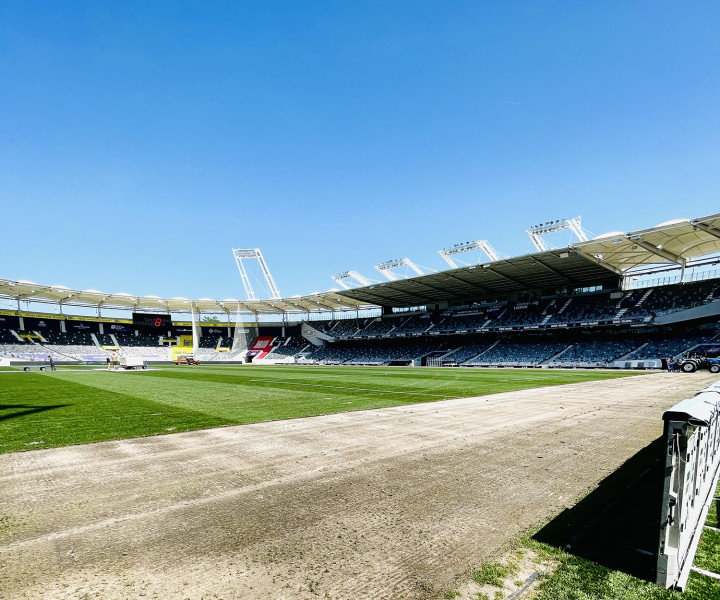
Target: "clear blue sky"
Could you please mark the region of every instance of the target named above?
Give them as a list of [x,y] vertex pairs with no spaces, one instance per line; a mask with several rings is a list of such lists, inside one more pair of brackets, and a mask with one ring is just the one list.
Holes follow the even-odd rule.
[[436,250],[458,242],[485,238],[502,253],[516,255],[532,250],[524,229],[545,220],[581,215],[585,227],[593,233],[649,227],[668,219],[720,213],[720,4],[716,2],[666,2],[297,1],[253,2],[4,0],[0,12],[0,277],[142,295],[245,298],[230,248],[261,247],[283,296],[330,289],[332,274],[349,268],[379,279],[372,265],[403,256],[427,267],[445,268]]

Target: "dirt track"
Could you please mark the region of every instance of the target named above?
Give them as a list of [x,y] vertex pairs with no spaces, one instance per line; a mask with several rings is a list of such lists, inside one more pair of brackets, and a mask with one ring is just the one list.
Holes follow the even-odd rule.
[[413,599],[441,597],[455,575],[500,552],[510,541],[562,510],[662,432],[662,411],[718,379],[710,374],[662,374],[385,409],[0,456],[0,598],[65,599],[186,599]]

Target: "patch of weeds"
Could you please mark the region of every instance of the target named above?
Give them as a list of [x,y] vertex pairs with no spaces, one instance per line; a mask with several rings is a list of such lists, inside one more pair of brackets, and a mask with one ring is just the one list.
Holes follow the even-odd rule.
[[494,600],[503,600],[504,598],[505,597],[503,592],[501,591],[496,591],[494,595]]
[[526,553],[526,550],[522,548],[516,548],[513,552],[514,557],[519,560],[523,558]]
[[14,524],[14,518],[8,515],[0,516],[0,538],[4,537],[5,535],[9,533]]
[[625,600],[680,600],[691,600],[686,596],[682,596],[672,591],[661,588],[653,583],[635,578],[620,571],[615,571],[573,555],[565,554],[559,561],[559,565],[551,576],[542,580],[538,588],[537,600],[576,600],[581,598],[589,600],[615,600],[621,598]]
[[548,571],[542,571],[538,573],[538,580],[545,580],[549,579],[552,575],[552,572]]
[[498,587],[503,587],[503,578],[516,575],[518,568],[516,564],[512,563],[505,565],[498,563],[486,563],[478,570],[472,574],[472,578],[476,583],[492,585]]
[[565,556],[565,552],[558,548],[545,543],[539,542],[531,537],[526,537],[521,542],[522,545],[528,549],[534,551],[540,561],[554,561],[561,557]]
[[457,590],[452,589],[454,590],[449,590],[445,593],[444,598],[450,600],[459,596],[460,592]]
[[474,600],[490,600],[490,597],[486,594],[482,592],[477,592],[477,593]]
[[[527,549],[533,551],[540,560],[553,562],[555,567],[538,575],[539,586],[533,600],[720,600],[720,581],[692,572],[684,592],[680,593],[662,588],[652,582],[636,578],[624,572],[610,569],[568,553],[558,548],[525,537],[521,544]],[[715,533],[719,537],[710,540],[710,536],[706,536],[705,541],[701,546],[709,561],[719,562],[720,550],[720,533],[709,530],[703,533]],[[695,564],[699,566],[698,558],[701,554],[699,549]]]

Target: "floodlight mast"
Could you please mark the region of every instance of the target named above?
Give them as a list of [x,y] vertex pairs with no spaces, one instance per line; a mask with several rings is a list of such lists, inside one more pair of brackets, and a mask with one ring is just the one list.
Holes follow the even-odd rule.
[[569,229],[577,237],[579,241],[588,241],[588,237],[581,225],[581,217],[571,219],[561,219],[547,222],[533,226],[526,231],[536,249],[541,252],[552,248],[543,240],[541,236],[547,234]]
[[248,300],[257,300],[255,292],[247,274],[243,261],[247,259],[256,259],[259,264],[271,295],[271,299],[281,299],[281,296],[267,265],[259,248],[251,249],[233,249],[233,253],[246,293]]
[[390,281],[394,281],[400,278],[392,272],[392,269],[401,268],[399,267],[407,266],[419,275],[423,275],[425,273],[408,258],[402,258],[388,261],[374,267],[377,270]]
[[450,257],[450,256],[474,250],[481,250],[489,258],[491,262],[499,260],[499,256],[486,239],[455,244],[455,245],[438,251],[441,257],[453,268],[457,268],[458,266]]
[[345,289],[351,289],[351,287],[344,282],[347,280],[354,280],[362,286],[366,286],[371,285],[371,282],[356,271],[351,270],[336,274],[331,277],[336,283]]

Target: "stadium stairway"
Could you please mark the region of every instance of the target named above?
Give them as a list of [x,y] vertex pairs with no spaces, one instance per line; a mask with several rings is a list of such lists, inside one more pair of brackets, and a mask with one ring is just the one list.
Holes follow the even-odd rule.
[[571,349],[575,344],[570,344],[564,348],[559,352],[552,356],[551,356],[544,360],[539,363],[541,365],[545,365],[558,358]]
[[463,346],[459,346],[457,347],[452,349],[437,357],[437,358],[441,360],[446,359],[452,359],[452,355],[456,353],[459,350],[463,348]]
[[633,349],[621,356],[614,359],[615,360],[624,360],[632,354],[641,350],[648,346],[649,342],[645,342],[636,348]]
[[558,311],[555,316],[562,314],[567,308],[570,304],[572,302],[573,298],[572,297],[567,299],[567,300]]
[[653,289],[648,289],[641,297],[636,304],[631,307],[626,307],[622,308],[618,311],[614,317],[614,319],[619,319],[631,308],[636,308],[641,306],[649,296],[652,293]]
[[[480,329],[484,329],[484,328],[488,327],[489,323],[493,320],[492,316],[491,318],[489,318],[481,325]],[[501,313],[497,316],[501,316],[503,314]]]
[[474,356],[469,359],[465,360],[462,364],[465,364],[474,361],[484,354],[490,351],[494,348],[499,344],[500,344],[500,340],[496,340],[492,345],[481,352],[475,356]]
[[572,300],[572,298],[568,298],[560,308],[555,312],[548,312],[551,306],[555,306],[556,301],[551,302],[545,310],[545,315],[540,324],[543,325],[547,324],[552,318],[557,316],[564,312]]

